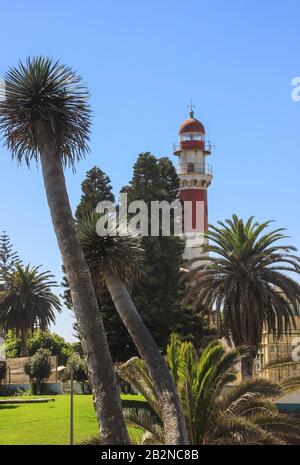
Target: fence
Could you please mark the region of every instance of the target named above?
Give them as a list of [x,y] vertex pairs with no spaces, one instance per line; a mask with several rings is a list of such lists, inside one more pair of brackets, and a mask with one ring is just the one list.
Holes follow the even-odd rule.
[[[26,357],[22,358],[6,358],[7,366],[7,372],[6,377],[3,384],[13,385],[16,384],[20,385],[29,384],[30,382],[28,375],[25,374],[24,369],[25,364],[31,357]],[[57,357],[52,355],[51,360],[51,374],[47,382],[48,383],[58,383],[57,362]]]

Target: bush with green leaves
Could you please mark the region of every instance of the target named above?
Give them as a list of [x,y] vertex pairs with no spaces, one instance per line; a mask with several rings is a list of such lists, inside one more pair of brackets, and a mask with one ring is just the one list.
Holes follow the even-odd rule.
[[7,358],[13,358],[20,357],[21,351],[21,339],[15,336],[12,331],[8,331],[4,337],[5,341],[5,353]]
[[28,342],[29,348],[29,355],[33,355],[41,348],[50,350],[51,355],[58,356],[58,365],[66,365],[69,358],[73,353],[72,345],[64,340],[65,339],[55,333],[36,331],[30,338]]
[[45,349],[39,349],[26,363],[24,367],[25,373],[29,376],[33,394],[43,394],[46,383],[50,376],[51,372],[51,354],[49,350]]
[[[29,356],[33,356],[40,348],[47,349],[51,352],[51,355],[58,357],[58,365],[67,365],[68,359],[78,348],[78,344],[74,343],[69,343],[60,336],[54,333],[48,332],[43,332],[39,330],[33,333],[28,340]],[[21,357],[21,339],[16,337],[10,330],[6,335],[5,340],[6,356],[10,358]]]
[[62,381],[69,381],[71,376],[71,370],[73,370],[73,380],[77,381],[80,386],[81,386],[82,394],[90,393],[90,388],[88,380],[88,369],[86,360],[76,353],[70,357],[67,365],[62,376]]

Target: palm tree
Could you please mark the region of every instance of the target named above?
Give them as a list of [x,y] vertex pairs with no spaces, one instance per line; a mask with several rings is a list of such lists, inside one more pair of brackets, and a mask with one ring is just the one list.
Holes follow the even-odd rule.
[[286,238],[281,229],[265,232],[271,221],[260,224],[250,217],[246,223],[235,215],[231,218],[219,223],[220,227],[210,226],[207,236],[209,243],[203,250],[212,254],[209,258],[203,256],[189,275],[192,284],[187,298],[191,298],[196,306],[202,304],[216,315],[223,334],[229,342],[233,341],[236,346],[247,345],[250,355],[242,360],[242,377],[251,377],[253,373],[253,360],[256,355],[257,349],[261,342],[264,325],[268,331],[278,338],[295,326],[295,317],[299,314],[300,292],[300,285],[284,272],[300,273],[300,259],[294,255],[295,247],[278,244],[277,242]]
[[67,165],[74,169],[76,162],[82,158],[88,149],[88,139],[90,127],[90,108],[88,102],[89,93],[78,75],[70,68],[48,58],[36,57],[9,69],[5,75],[0,97],[0,125],[6,145],[18,162],[25,161],[28,166],[32,160],[41,162],[45,188],[53,224],[71,290],[75,313],[78,321],[90,372],[90,377],[93,388],[94,402],[98,421],[101,425],[101,436],[104,444],[127,444],[128,437],[109,349],[90,274],[77,236],[67,191],[63,169]]
[[17,337],[21,336],[21,356],[25,357],[29,355],[28,350],[28,338],[37,326],[42,330],[46,330],[50,324],[55,322],[55,311],[61,312],[61,306],[58,297],[52,293],[51,288],[56,287],[56,282],[52,280],[53,276],[48,272],[40,272],[38,267],[22,266],[16,263],[13,270],[8,270],[3,272],[3,277],[5,284],[5,288],[0,294],[0,324],[7,333],[10,330],[15,333]]
[[125,223],[118,224],[118,235],[114,234],[115,223],[113,219],[108,220],[106,235],[102,236],[97,233],[97,223],[100,217],[96,212],[92,212],[88,217],[79,221],[77,227],[82,247],[93,278],[95,289],[99,291],[105,281],[117,311],[134,342],[141,356],[145,361],[153,380],[160,404],[165,432],[166,444],[187,444],[188,440],[185,422],[175,384],[169,372],[165,362],[151,334],[144,323],[134,304],[128,291],[128,287],[137,279],[141,271],[144,252],[139,238],[130,230],[125,234]]
[[[279,385],[263,379],[250,379],[236,384],[238,371],[236,367],[238,360],[246,354],[245,350],[233,350],[226,352],[223,346],[218,341],[214,341],[205,348],[200,356],[191,343],[181,342],[178,336],[173,335],[169,344],[167,357],[170,369],[177,386],[187,423],[191,445],[212,444],[276,444],[299,443],[300,437],[300,421],[292,416],[283,414],[278,412],[274,399],[286,392],[291,392],[299,387],[299,379],[290,380],[288,385]],[[142,440],[143,444],[165,444],[165,437],[162,425],[161,412],[158,400],[151,377],[143,361],[135,357],[119,367],[118,372],[122,378],[133,385],[145,398],[152,410],[141,410],[129,409],[124,412],[128,424],[142,429],[144,433]]]

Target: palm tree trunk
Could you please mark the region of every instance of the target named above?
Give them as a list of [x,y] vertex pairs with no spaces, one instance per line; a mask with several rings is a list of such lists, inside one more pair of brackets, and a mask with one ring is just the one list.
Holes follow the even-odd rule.
[[29,356],[28,341],[28,337],[29,333],[27,328],[24,328],[21,333],[21,357],[27,357]]
[[245,379],[253,378],[253,368],[254,362],[253,357],[251,354],[241,359],[241,368],[242,380],[247,380]]
[[150,373],[152,379],[155,386],[160,403],[165,432],[166,444],[177,445],[184,445],[188,444],[188,436],[185,421],[176,387],[165,362],[156,344],[138,312],[132,300],[124,283],[115,273],[110,270],[105,270],[104,275],[105,281],[115,306],[122,320],[133,340]]
[[103,444],[125,445],[129,442],[128,435],[122,411],[121,402],[111,357],[108,347],[107,340],[92,281],[76,231],[70,205],[61,161],[54,151],[44,148],[40,153],[41,162],[45,188],[53,224],[68,279],[70,286],[74,311],[77,318],[80,332],[90,371],[90,377],[93,389],[94,403],[98,421],[101,426],[101,439]]

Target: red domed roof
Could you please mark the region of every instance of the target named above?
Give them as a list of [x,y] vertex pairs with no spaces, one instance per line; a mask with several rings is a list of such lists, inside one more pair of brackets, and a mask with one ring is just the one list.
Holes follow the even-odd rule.
[[198,120],[193,117],[193,112],[190,112],[190,118],[186,119],[181,125],[179,129],[179,134],[194,132],[205,134],[205,129],[202,123]]

